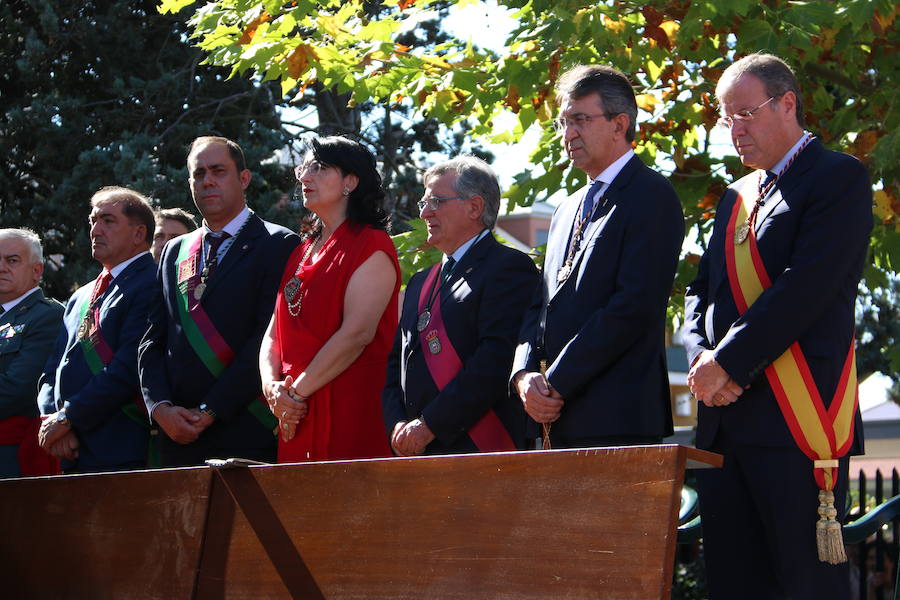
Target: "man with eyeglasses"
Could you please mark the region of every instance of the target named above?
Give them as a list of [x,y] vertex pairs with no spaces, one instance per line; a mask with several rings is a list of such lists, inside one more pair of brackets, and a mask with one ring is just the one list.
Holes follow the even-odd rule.
[[776,56],[755,53],[738,60],[724,72],[716,87],[722,118],[742,163],[754,170],[730,186],[720,199],[709,244],[700,262],[698,276],[686,292],[684,338],[691,364],[688,382],[700,405],[696,446],[725,454],[724,468],[697,472],[710,598],[789,598],[849,598],[849,576],[838,522],[843,518],[848,479],[849,455],[863,453],[863,431],[857,404],[854,347],[854,300],[866,257],[872,220],[872,191],[865,167],[852,156],[826,150],[804,126],[801,92],[791,68]]
[[192,143],[187,160],[189,181],[194,202],[204,219],[200,229],[173,239],[165,247],[161,257],[156,294],[146,334],[140,346],[139,364],[142,393],[149,413],[165,434],[160,436],[160,457],[162,466],[182,466],[202,464],[205,459],[237,457],[267,462],[275,461],[275,420],[262,396],[258,360],[261,341],[272,314],[278,287],[286,260],[300,239],[286,228],[264,221],[246,205],[245,192],[252,178],[239,144],[222,137],[199,137]]
[[666,308],[685,231],[681,205],[669,181],[643,164],[632,150],[636,127],[637,107],[632,87],[623,73],[606,66],[579,66],[562,75],[556,89],[561,106],[556,125],[573,166],[587,173],[590,183],[561,202],[551,221],[541,287],[524,322],[510,381],[532,419],[542,425],[543,447],[586,447],[658,443],[673,430],[665,350]]
[[539,279],[534,263],[526,254],[500,244],[491,233],[499,211],[500,189],[495,174],[485,162],[472,156],[461,156],[433,167],[425,173],[425,194],[419,204],[421,218],[427,223],[428,243],[445,253],[441,262],[412,276],[407,286],[395,342],[388,360],[387,383],[382,395],[383,415],[393,451],[399,456],[516,450],[525,447],[525,415],[520,403],[510,396],[506,380],[522,318]]

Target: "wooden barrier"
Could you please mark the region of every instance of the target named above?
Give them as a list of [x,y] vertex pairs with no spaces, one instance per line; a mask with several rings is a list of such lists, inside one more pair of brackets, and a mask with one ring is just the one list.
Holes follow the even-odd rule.
[[272,597],[319,598],[538,598],[669,599],[681,484],[686,466],[720,466],[720,456],[681,446],[647,446],[283,465],[218,470],[206,468],[0,481],[0,535],[5,541],[0,552],[0,569],[19,597],[162,598],[249,598]]

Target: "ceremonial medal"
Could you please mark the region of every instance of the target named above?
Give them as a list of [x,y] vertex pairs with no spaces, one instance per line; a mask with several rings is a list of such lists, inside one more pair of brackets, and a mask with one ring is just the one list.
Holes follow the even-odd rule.
[[735,244],[741,244],[745,242],[749,234],[750,229],[750,225],[748,221],[744,221],[738,228],[735,233]]
[[86,340],[89,336],[90,330],[89,318],[85,318],[80,325],[78,329],[77,335],[78,339],[82,340]]
[[430,352],[435,355],[441,353],[441,345],[438,334],[436,330],[431,330],[426,336],[426,340]]
[[426,309],[418,317],[417,324],[417,328],[418,332],[422,332],[426,328],[430,321],[431,315],[430,311]]
[[206,283],[201,282],[194,288],[193,295],[197,301],[201,300],[206,288]]
[[284,290],[284,295],[288,303],[292,302],[297,294],[301,286],[300,280],[294,275],[286,284]]
[[557,282],[560,283],[564,282],[569,276],[572,268],[571,263],[567,261],[559,270],[557,276]]

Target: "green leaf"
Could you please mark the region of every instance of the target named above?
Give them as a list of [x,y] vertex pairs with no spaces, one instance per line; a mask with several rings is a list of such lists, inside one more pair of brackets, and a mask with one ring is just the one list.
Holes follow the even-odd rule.
[[186,7],[195,3],[196,0],[161,0],[157,7],[158,12],[161,14],[165,14],[169,13],[174,14],[179,12]]

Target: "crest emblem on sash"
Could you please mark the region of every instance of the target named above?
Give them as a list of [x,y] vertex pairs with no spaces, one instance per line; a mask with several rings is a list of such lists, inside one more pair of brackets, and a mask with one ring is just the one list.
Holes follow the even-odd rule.
[[429,350],[432,354],[439,354],[442,349],[439,337],[437,330],[431,330],[426,334],[425,339],[427,343]]
[[198,255],[194,254],[185,259],[179,264],[178,279],[179,284],[193,278],[197,273]]

